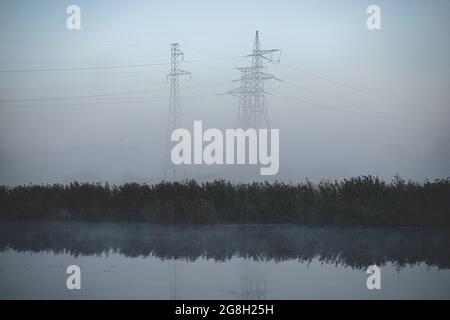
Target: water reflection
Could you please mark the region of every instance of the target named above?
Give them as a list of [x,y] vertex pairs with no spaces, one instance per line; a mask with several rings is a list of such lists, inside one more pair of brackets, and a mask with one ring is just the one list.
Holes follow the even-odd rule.
[[[392,263],[398,270],[407,265],[423,263],[441,269],[448,269],[450,265],[450,232],[445,230],[399,229],[346,229],[322,227],[309,227],[293,225],[207,226],[178,225],[172,226],[131,223],[0,223],[0,250],[30,251],[35,252],[48,251],[79,256],[107,254],[111,252],[118,253],[127,257],[150,256],[166,259],[193,261],[200,258],[212,259],[216,261],[226,261],[234,257],[240,257],[262,261],[271,260],[277,262],[289,260],[296,260],[300,262],[309,262],[313,260],[361,269],[373,264],[381,265]],[[264,270],[257,270],[256,264],[240,266],[240,296],[262,298],[267,294],[267,288]],[[175,262],[171,275],[171,296],[177,299],[180,271]]]

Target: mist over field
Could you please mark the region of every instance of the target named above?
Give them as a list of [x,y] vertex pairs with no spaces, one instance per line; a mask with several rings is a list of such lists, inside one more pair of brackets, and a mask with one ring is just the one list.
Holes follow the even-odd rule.
[[[169,87],[166,76],[170,71],[170,58],[170,43],[179,42],[186,61],[180,67],[192,73],[192,79],[180,79],[182,127],[192,130],[194,120],[202,120],[207,128],[234,128],[238,102],[236,97],[221,94],[238,86],[239,71],[234,69],[251,63],[244,55],[251,53],[255,31],[259,29],[262,48],[282,48],[281,64],[267,64],[268,71],[285,82],[266,81],[267,105],[271,127],[280,129],[280,171],[275,177],[260,177],[257,167],[227,166],[188,166],[185,177],[202,181],[223,178],[235,181],[271,180],[292,181],[335,179],[370,174],[389,181],[398,173],[404,179],[420,180],[450,177],[450,62],[449,23],[446,14],[450,8],[449,1],[381,1],[383,30],[373,32],[366,29],[366,11],[369,1],[342,1],[261,1],[256,3],[195,1],[168,3],[164,1],[77,1],[82,10],[82,29],[70,32],[65,26],[67,1],[8,1],[0,5],[0,185],[81,181],[108,181],[115,184],[133,181],[157,182],[163,178],[164,154],[166,139]],[[3,72],[3,70],[58,69],[50,72]],[[122,66],[153,63],[151,66],[127,67]]]

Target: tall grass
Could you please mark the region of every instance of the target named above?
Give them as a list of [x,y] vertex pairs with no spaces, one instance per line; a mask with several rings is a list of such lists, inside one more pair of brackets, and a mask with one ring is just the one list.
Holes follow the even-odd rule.
[[107,184],[74,182],[68,185],[55,184],[51,185],[28,185],[13,187],[0,186],[0,220],[31,221],[55,220],[60,221],[133,221],[159,223],[195,223],[199,224],[220,223],[291,223],[348,226],[450,226],[450,178],[423,183],[407,182],[398,177],[388,183],[370,175],[337,181],[324,181],[316,185],[309,182],[295,184],[271,183],[234,184],[222,180],[200,184],[193,180],[181,182],[163,182],[153,185],[131,183],[115,186]]

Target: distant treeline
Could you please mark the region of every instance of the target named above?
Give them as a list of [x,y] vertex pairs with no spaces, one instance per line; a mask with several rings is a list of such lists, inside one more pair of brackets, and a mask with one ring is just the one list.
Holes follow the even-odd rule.
[[55,184],[51,185],[29,185],[12,187],[0,186],[0,220],[29,221],[130,221],[160,223],[187,223],[202,224],[225,223],[290,223],[347,226],[417,226],[450,227],[450,178],[423,183],[407,182],[397,176],[390,184],[372,176],[362,176],[338,181],[324,181],[318,184],[307,182],[298,184],[268,183],[235,184],[222,180],[200,184],[193,180],[181,182],[163,182],[153,185],[131,183],[115,186],[107,184],[80,183],[74,182],[68,185]]

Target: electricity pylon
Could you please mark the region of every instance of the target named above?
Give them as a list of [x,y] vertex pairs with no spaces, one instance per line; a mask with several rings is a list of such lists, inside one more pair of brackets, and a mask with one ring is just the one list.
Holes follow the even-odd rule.
[[246,258],[242,258],[245,260],[240,264],[239,289],[239,298],[245,300],[264,300],[267,298],[269,291],[267,279],[267,273],[266,266],[263,261],[252,261]]
[[166,142],[165,164],[164,169],[164,180],[173,180],[177,179],[177,167],[171,162],[171,142],[170,138],[173,131],[179,127],[181,118],[180,101],[179,76],[187,75],[191,76],[191,73],[180,69],[179,66],[183,59],[183,52],[180,50],[178,42],[171,44],[171,72],[166,76],[168,81],[170,76],[170,86],[169,109]]
[[239,81],[241,85],[237,88],[228,91],[229,94],[239,97],[238,107],[238,111],[235,123],[235,127],[247,129],[251,121],[251,102],[252,84],[250,80],[251,76],[251,67],[241,67],[237,68],[241,73],[241,78],[233,81]]
[[229,91],[228,93],[239,97],[238,116],[236,123],[236,127],[245,129],[250,128],[270,128],[267,108],[265,100],[265,95],[270,94],[264,90],[264,81],[273,79],[281,81],[273,75],[266,72],[266,68],[263,64],[263,59],[272,63],[274,54],[279,53],[278,58],[279,63],[281,56],[281,50],[277,49],[262,50],[260,45],[259,32],[256,32],[253,49],[253,52],[245,57],[252,57],[252,62],[251,67],[246,67],[238,68],[241,72],[241,78],[234,81],[240,81],[240,87]]
[[173,258],[173,262],[172,260],[170,267],[169,265],[169,291],[170,299],[173,300],[179,300],[181,296],[181,267],[180,262]]

